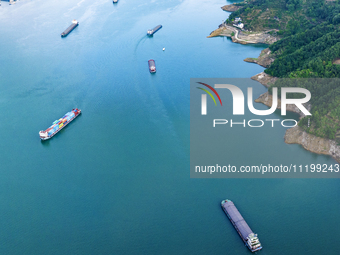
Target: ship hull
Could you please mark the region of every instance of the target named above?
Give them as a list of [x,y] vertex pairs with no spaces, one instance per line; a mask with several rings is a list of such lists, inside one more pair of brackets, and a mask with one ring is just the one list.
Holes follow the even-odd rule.
[[148,36],[151,36],[163,27],[161,26],[163,25],[159,25],[157,26],[151,30],[150,29],[147,33]]
[[52,138],[54,136],[60,131],[64,128],[70,123],[77,117],[81,114],[81,110],[78,110],[77,114],[76,112],[75,114],[70,120],[64,123],[63,122],[63,126],[59,128],[54,132],[50,135],[49,135],[46,137],[41,137],[40,135],[40,139],[43,141],[48,140]]
[[150,73],[156,73],[156,70],[155,61],[151,59],[151,60],[148,61],[149,69]]
[[243,218],[231,200],[225,200],[221,202],[221,206],[223,210],[236,230],[240,236],[242,240],[251,252],[254,252],[262,249],[262,246],[255,248],[251,247],[248,243],[248,236],[253,233],[253,232]]
[[75,23],[74,23],[69,26],[62,34],[61,32],[61,37],[65,37],[71,33],[79,24],[79,22]]

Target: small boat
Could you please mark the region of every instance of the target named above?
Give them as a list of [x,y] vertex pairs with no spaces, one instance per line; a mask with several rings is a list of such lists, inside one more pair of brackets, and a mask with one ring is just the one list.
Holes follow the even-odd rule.
[[156,28],[150,29],[148,30],[147,33],[148,36],[151,36],[155,33],[160,29],[162,28],[162,25],[159,25],[155,27]]
[[148,62],[149,68],[150,73],[155,73],[156,71],[155,61],[152,59],[151,58]]
[[113,3],[118,3],[118,0],[113,0]]

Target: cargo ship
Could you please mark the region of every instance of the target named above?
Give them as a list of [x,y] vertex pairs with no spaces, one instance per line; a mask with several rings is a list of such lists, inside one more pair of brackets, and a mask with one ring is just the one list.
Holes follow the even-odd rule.
[[152,59],[151,58],[148,62],[149,68],[150,73],[155,73],[156,71],[155,61]]
[[55,120],[52,125],[48,129],[39,132],[39,137],[40,135],[41,140],[46,140],[51,138],[72,121],[81,113],[81,110],[76,108],[71,111],[67,113],[61,118],[59,120]]
[[79,25],[79,22],[78,21],[74,19],[72,22],[72,23],[62,34],[61,32],[61,37],[65,37],[75,28]]
[[228,217],[245,244],[250,250],[250,251],[254,252],[262,249],[261,243],[260,243],[256,233],[255,235],[248,225],[231,200],[226,199],[221,202],[221,205],[223,210]]
[[156,28],[150,29],[148,30],[147,33],[148,36],[151,36],[155,33],[160,29],[162,28],[162,25],[159,25],[155,27]]

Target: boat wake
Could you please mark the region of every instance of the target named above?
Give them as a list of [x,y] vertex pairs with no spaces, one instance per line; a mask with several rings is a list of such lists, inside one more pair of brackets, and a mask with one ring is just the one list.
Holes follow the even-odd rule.
[[134,53],[135,55],[140,44],[145,42],[148,38],[148,36],[147,35],[143,35],[137,42],[134,50]]

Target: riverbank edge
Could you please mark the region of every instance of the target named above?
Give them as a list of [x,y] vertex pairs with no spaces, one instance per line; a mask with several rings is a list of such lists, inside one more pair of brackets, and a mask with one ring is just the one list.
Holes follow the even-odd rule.
[[206,37],[208,38],[217,37],[228,37],[232,39],[232,42],[236,43],[245,44],[265,44],[269,45],[277,41],[279,39],[269,34],[272,30],[267,31],[253,32],[245,32],[236,28],[237,27],[230,26],[223,23],[224,24],[220,24],[218,28],[210,33],[210,35]]
[[239,10],[241,7],[242,9],[242,6],[238,6],[234,4],[229,4],[231,5],[225,5],[220,8],[225,11],[232,12]]
[[[246,31],[242,29],[241,30],[233,26],[230,26],[225,23],[221,23],[217,29],[211,32],[207,38],[217,37],[222,36],[231,38],[233,42],[243,44],[267,44],[269,45],[277,41],[279,38],[271,35],[270,32],[274,30],[262,31],[256,32]],[[225,5],[220,8],[225,11],[232,12],[236,11],[243,7],[234,5],[235,4]]]
[[[334,140],[318,137],[314,135],[308,133],[298,126],[294,127],[286,130],[284,137],[285,143],[290,144],[297,144],[301,145],[304,149],[313,153],[327,155],[331,156],[340,164],[340,147]],[[259,82],[267,88],[279,78],[273,77],[263,72],[262,72],[250,78]],[[256,98],[255,102],[262,103],[270,108],[272,105],[272,94],[271,96],[268,91]],[[299,114],[301,119],[305,115],[294,105],[287,105],[287,110]],[[311,104],[303,104],[310,112]],[[281,102],[278,98],[278,104],[277,108],[280,109],[281,107]]]
[[[285,144],[300,144],[304,149],[314,153],[332,156],[340,164],[340,148],[334,140],[323,138],[307,133],[298,126],[286,130],[284,137]],[[269,34],[270,31],[263,31],[256,34],[253,33],[243,34],[243,39],[238,38],[239,33],[240,31],[235,27],[229,26],[222,22],[219,26],[219,28],[211,32],[208,38],[222,36],[230,37],[234,43],[247,44],[253,44],[260,43],[269,45],[280,39]],[[268,47],[267,49],[262,50],[258,58],[248,58],[244,59],[245,62],[254,63],[266,68],[276,59],[272,55]],[[267,88],[279,78],[273,77],[263,72],[258,74],[251,77],[251,79],[258,81]],[[255,102],[262,103],[269,107],[272,107],[272,97],[268,91],[255,100]],[[294,105],[287,105],[287,110],[299,114],[300,118],[304,117],[302,112]],[[232,12],[238,10],[238,6],[232,4],[221,7],[222,10]],[[304,106],[309,110],[311,109],[310,103]],[[278,99],[278,109],[281,105],[280,99]]]

